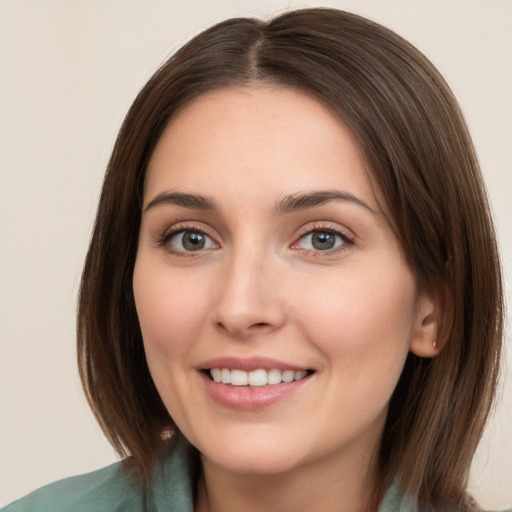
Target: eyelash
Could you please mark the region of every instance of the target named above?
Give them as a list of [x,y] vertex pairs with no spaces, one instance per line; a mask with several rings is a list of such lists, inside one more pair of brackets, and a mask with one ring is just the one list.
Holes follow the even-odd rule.
[[[305,252],[315,257],[327,256],[339,252],[344,251],[354,244],[353,235],[341,229],[328,225],[320,224],[322,225],[315,225],[300,235],[291,247],[296,250],[301,250],[297,246],[300,241],[305,239],[306,237],[315,233],[326,233],[335,235],[341,238],[343,243],[339,246],[332,249],[325,250],[305,249],[301,249]],[[179,225],[165,231],[157,237],[157,245],[160,247],[166,247],[173,238],[182,233],[198,233],[204,235],[214,242],[217,246],[219,245],[209,233],[202,227],[191,225],[181,226]],[[167,251],[172,254],[179,257],[194,257],[194,251],[178,250],[174,250],[170,247],[167,247]],[[198,250],[198,253],[204,251]]]
[[339,246],[332,249],[324,250],[302,249],[311,256],[316,257],[328,256],[349,249],[354,243],[354,237],[349,232],[330,225],[320,224],[312,227],[298,237],[297,241],[292,244],[293,249],[300,241],[305,239],[309,235],[316,233],[328,233],[340,237],[343,243]]
[[[157,245],[160,247],[165,247],[167,251],[175,256],[182,257],[194,257],[194,251],[176,250],[172,249],[169,243],[175,237],[182,233],[198,233],[204,235],[214,242],[218,246],[213,237],[202,227],[191,225],[182,226],[178,225],[163,232],[157,239]],[[196,252],[202,252],[201,250]]]

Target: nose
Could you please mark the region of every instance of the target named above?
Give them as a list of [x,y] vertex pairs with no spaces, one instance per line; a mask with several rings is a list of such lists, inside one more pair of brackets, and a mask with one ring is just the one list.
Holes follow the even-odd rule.
[[212,311],[212,319],[216,327],[238,340],[245,340],[260,334],[270,333],[279,329],[283,326],[286,320],[285,309],[281,296],[279,269],[260,253],[235,255],[226,265],[224,271],[219,274],[219,293]]

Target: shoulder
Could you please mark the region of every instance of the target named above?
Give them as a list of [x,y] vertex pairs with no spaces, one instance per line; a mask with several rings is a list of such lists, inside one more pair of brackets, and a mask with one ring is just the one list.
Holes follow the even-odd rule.
[[107,511],[112,512],[121,511],[141,510],[143,498],[142,489],[124,469],[122,463],[117,463],[93,472],[65,479],[45,486],[4,508],[1,512],[66,512],[71,511],[78,512]]
[[105,511],[113,512],[118,510],[122,511],[140,510],[143,498],[143,492],[133,479],[124,469],[122,463],[117,463],[90,473],[65,479],[45,486],[4,508],[1,512],[61,512],[73,510],[74,512]]
[[[394,482],[388,490],[379,509],[379,512],[459,512],[460,508],[440,511],[440,510],[427,507],[419,507],[413,499],[405,493],[401,492],[400,488],[397,482]],[[512,512],[512,508],[507,509],[501,512]],[[475,511],[480,510],[476,504],[475,506]]]
[[43,487],[3,508],[2,512],[136,512],[148,509],[158,512],[193,512],[193,480],[197,459],[195,451],[186,441],[178,438],[168,444],[163,450],[151,481],[145,490],[120,462],[93,472],[65,479]]

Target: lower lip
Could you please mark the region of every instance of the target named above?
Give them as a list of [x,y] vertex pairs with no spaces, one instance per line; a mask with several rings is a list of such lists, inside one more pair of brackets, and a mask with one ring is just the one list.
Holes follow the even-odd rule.
[[250,410],[260,409],[271,405],[292,395],[301,389],[304,384],[310,380],[311,376],[308,376],[300,380],[287,383],[283,383],[258,387],[242,386],[235,386],[219,383],[212,380],[205,374],[201,371],[201,376],[205,385],[208,394],[218,403],[231,409]]

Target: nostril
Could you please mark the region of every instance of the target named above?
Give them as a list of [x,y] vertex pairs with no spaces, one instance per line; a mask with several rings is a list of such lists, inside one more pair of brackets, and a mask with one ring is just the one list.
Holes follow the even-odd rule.
[[250,326],[250,328],[256,328],[265,327],[269,326],[269,324],[264,322],[258,322],[260,323],[255,323]]

